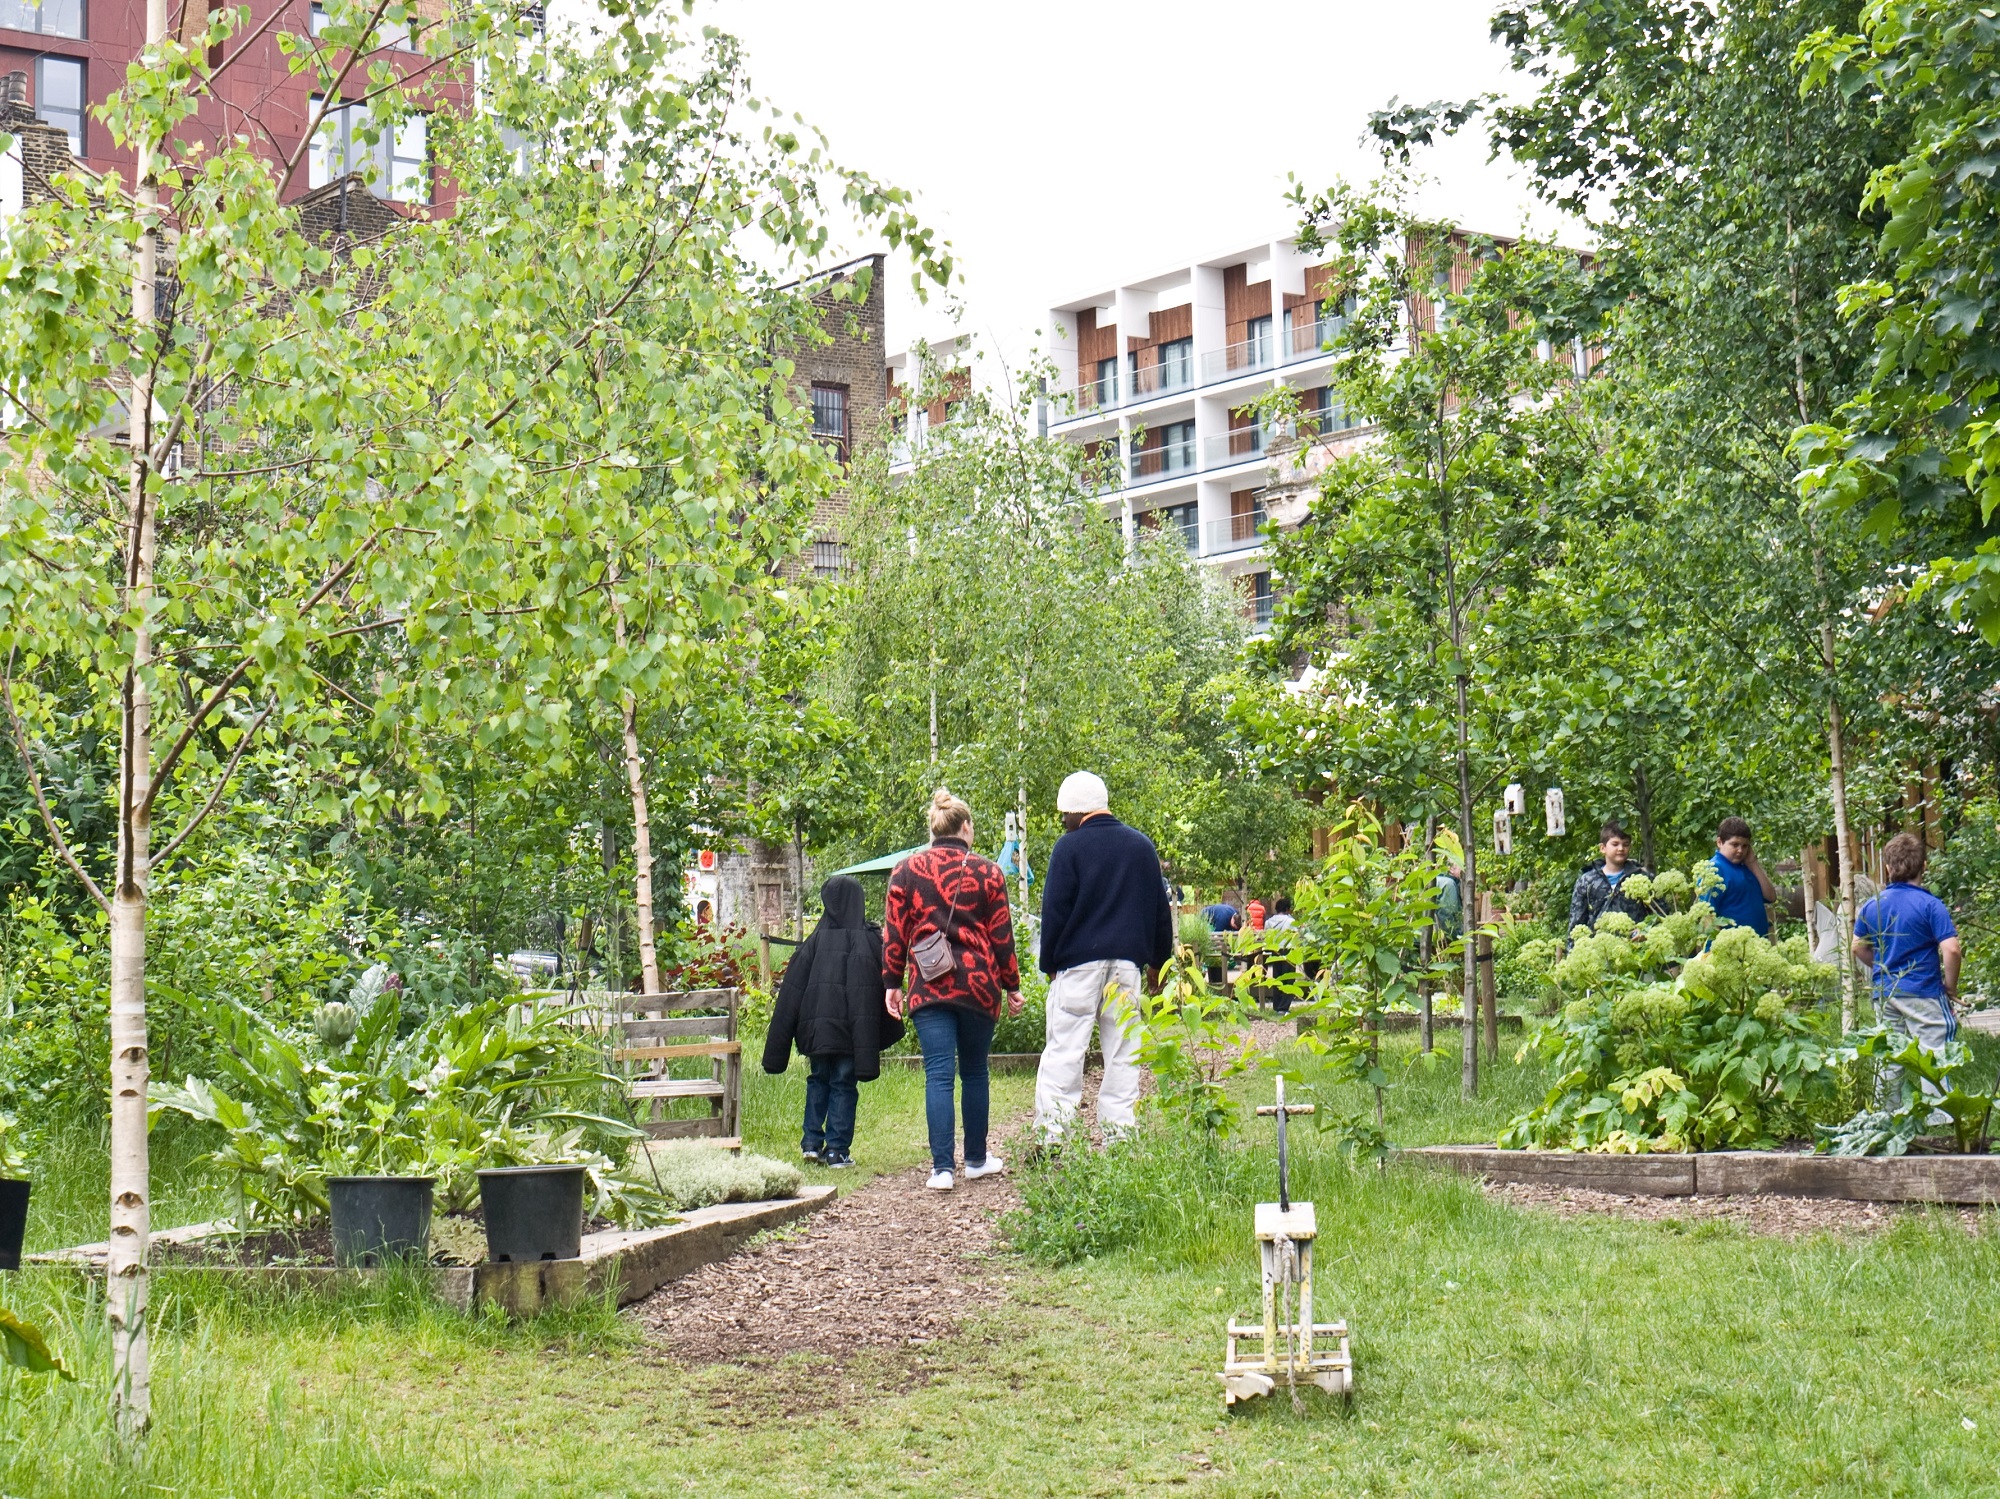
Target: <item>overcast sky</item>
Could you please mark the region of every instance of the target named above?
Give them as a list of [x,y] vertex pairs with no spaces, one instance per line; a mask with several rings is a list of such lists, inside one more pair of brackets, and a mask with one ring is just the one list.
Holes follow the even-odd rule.
[[[1293,221],[1282,196],[1290,173],[1313,185],[1374,176],[1380,161],[1359,142],[1368,114],[1392,98],[1420,102],[1523,87],[1487,34],[1493,0],[1414,0],[1372,5],[1350,0],[924,0],[705,0],[700,15],[744,39],[755,89],[824,130],[837,157],[917,193],[920,212],[953,243],[963,274],[964,328],[1017,362],[1039,339],[1049,305],[1288,231]],[[1483,132],[1429,154],[1425,211],[1494,233],[1556,226],[1504,163],[1488,164]],[[942,331],[937,310],[923,311],[891,303],[890,349]]]

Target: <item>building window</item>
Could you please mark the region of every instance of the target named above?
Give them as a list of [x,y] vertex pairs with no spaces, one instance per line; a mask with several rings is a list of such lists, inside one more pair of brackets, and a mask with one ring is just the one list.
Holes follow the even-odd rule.
[[1274,596],[1272,586],[1272,575],[1268,572],[1260,572],[1243,579],[1243,590],[1245,602],[1245,615],[1258,629],[1266,629],[1271,625],[1274,615]]
[[[391,201],[422,204],[430,202],[430,180],[427,158],[427,116],[411,113],[393,128],[381,127],[372,148],[364,137],[370,125],[368,105],[351,102],[328,111],[315,137],[309,159],[309,186],[320,187],[359,171],[370,187]],[[324,101],[314,97],[310,106],[316,115]]]
[[84,0],[17,0],[0,0],[0,26],[50,36],[81,40],[86,37]]
[[1198,502],[1189,502],[1180,505],[1165,507],[1157,512],[1165,524],[1178,528],[1189,551],[1198,551],[1200,532]]
[[818,540],[813,543],[812,556],[812,569],[814,576],[823,579],[839,577],[848,570],[845,545],[836,540]]
[[36,61],[36,117],[44,123],[66,132],[72,156],[81,161],[85,153],[85,123],[86,101],[84,63],[80,60],[56,57],[44,57]]
[[1251,369],[1263,368],[1271,362],[1273,353],[1272,342],[1272,318],[1268,315],[1249,320],[1246,326],[1245,355],[1245,367]]
[[1095,404],[1101,407],[1117,404],[1118,396],[1118,360],[1115,356],[1096,361]]
[[812,390],[812,434],[833,448],[839,458],[845,463],[848,456],[850,434],[848,424],[848,388],[844,385],[814,383]]
[[1192,339],[1185,338],[1158,345],[1158,389],[1164,391],[1185,388],[1193,384]]

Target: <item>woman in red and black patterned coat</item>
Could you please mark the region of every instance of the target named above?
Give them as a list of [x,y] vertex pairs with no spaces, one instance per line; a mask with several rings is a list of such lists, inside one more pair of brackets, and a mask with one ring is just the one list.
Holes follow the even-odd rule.
[[[941,788],[928,808],[933,844],[898,865],[888,885],[883,936],[884,981],[890,1014],[909,1017],[921,1045],[926,1071],[926,1113],[934,1170],[926,1185],[939,1191],[953,1188],[955,1159],[953,1107],[954,1071],[962,1080],[965,1178],[1000,1173],[1004,1163],[987,1149],[989,1106],[988,1056],[1003,1004],[1011,1015],[1021,1012],[1020,981],[1004,875],[996,864],[972,852],[972,812],[963,802]],[[949,966],[926,978],[920,961],[941,933]]]

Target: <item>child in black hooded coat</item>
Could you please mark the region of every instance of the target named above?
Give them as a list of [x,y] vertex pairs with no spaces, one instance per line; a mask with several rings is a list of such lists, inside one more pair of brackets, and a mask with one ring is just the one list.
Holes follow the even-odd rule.
[[860,1083],[879,1077],[881,1051],[902,1039],[903,1022],[887,1013],[882,975],[882,940],[879,928],[866,921],[862,886],[852,877],[834,876],[822,886],[823,918],[789,962],[775,1004],[763,1058],[765,1071],[778,1075],[786,1070],[793,1044],[810,1063],[801,1151],[806,1160],[836,1168],[850,1166]]

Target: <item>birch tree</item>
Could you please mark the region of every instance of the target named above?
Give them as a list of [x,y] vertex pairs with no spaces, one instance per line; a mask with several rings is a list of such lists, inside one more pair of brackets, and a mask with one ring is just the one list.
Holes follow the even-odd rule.
[[[580,682],[609,700],[672,692],[702,651],[677,625],[730,626],[745,615],[825,472],[768,353],[792,312],[745,256],[753,239],[779,264],[820,254],[835,207],[938,263],[897,193],[833,165],[816,143],[753,112],[732,41],[684,29],[668,6],[614,4],[602,32],[544,44],[506,9],[463,6],[422,34],[431,69],[405,83],[362,50],[390,7],[334,1],[329,33],[291,39],[295,67],[318,70],[326,97],[365,75],[374,132],[429,104],[438,76],[480,80],[479,110],[432,113],[431,145],[460,194],[453,217],[415,217],[378,242],[341,249],[308,240],[284,198],[307,144],[274,155],[250,135],[196,151],[174,134],[210,81],[210,57],[232,64],[245,11],[215,10],[200,35],[168,36],[164,0],[148,0],[148,42],[106,121],[139,162],[134,181],[63,179],[0,243],[0,337],[9,351],[0,501],[0,698],[58,854],[111,920],[111,1395],[118,1432],[134,1441],[149,1420],[146,920],[148,883],[228,794],[245,753],[264,736],[281,736],[337,773],[325,717],[344,713],[412,764],[411,813],[444,807],[442,782],[422,749],[437,737],[511,743],[557,767],[571,754],[569,695]],[[48,681],[64,672],[90,683],[89,717],[119,745],[109,888],[39,785],[36,746],[54,727]],[[343,804],[363,816],[382,809],[382,783],[349,770]],[[648,567],[610,571],[643,538]]]

